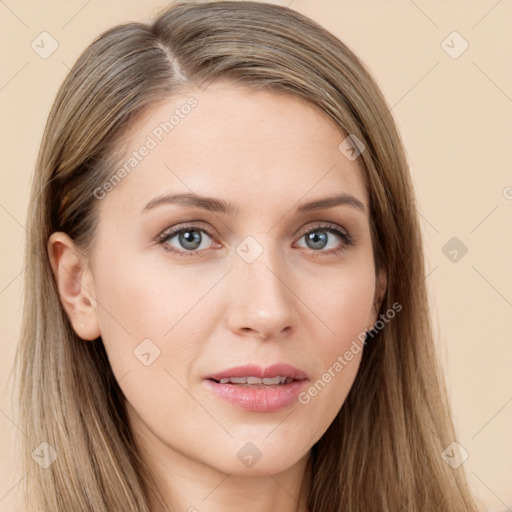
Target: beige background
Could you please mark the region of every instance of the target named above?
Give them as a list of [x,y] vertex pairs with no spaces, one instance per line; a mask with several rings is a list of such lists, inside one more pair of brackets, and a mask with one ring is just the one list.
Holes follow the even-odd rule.
[[[315,19],[342,39],[365,62],[383,90],[402,133],[419,199],[428,259],[428,279],[443,359],[448,371],[451,397],[460,443],[470,455],[464,464],[472,486],[493,512],[512,510],[512,271],[512,68],[512,2],[508,0],[448,1],[414,0],[292,0],[289,6]],[[3,63],[0,72],[0,105],[2,110],[1,153],[0,224],[2,247],[0,274],[0,390],[7,386],[20,324],[23,268],[22,259],[28,191],[42,130],[57,88],[80,53],[100,31],[120,22],[149,20],[156,9],[166,4],[152,0],[90,0],[54,1],[0,0],[0,50]],[[0,395],[0,504],[1,511],[15,511],[22,476],[13,444],[18,430],[8,390]],[[58,42],[58,50],[43,60],[30,45],[45,30]],[[468,252],[453,263],[443,252],[443,247],[454,236],[468,247]],[[451,36],[442,43],[455,30],[470,46],[457,59],[449,55],[462,49],[463,40]],[[286,5],[289,0],[273,2]]]

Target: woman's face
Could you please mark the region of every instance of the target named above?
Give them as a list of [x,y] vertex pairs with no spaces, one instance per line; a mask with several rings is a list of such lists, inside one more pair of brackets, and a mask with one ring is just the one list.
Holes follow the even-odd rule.
[[[96,192],[100,216],[93,252],[81,284],[92,295],[91,308],[73,324],[79,335],[96,343],[103,342],[114,373],[127,400],[130,424],[153,457],[161,461],[182,456],[227,473],[278,473],[303,459],[333,421],[353,384],[361,358],[359,336],[377,320],[374,300],[379,300],[370,233],[367,195],[357,163],[337,148],[344,138],[327,117],[299,99],[268,92],[256,92],[225,84],[215,84],[202,91],[195,90],[154,106],[132,129],[124,174]],[[296,377],[292,383],[284,385],[220,383],[220,374],[228,377]],[[342,196],[350,199],[314,206],[317,201]]]

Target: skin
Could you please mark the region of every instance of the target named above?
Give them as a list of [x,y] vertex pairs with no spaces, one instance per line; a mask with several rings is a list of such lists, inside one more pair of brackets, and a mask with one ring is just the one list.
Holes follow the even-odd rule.
[[[64,232],[53,233],[48,248],[62,303],[76,332],[83,342],[104,343],[114,373],[127,400],[128,415],[139,449],[153,470],[165,501],[177,510],[206,512],[227,511],[307,511],[304,492],[309,484],[306,466],[311,447],[318,441],[338,413],[354,381],[361,358],[361,351],[307,404],[295,403],[279,411],[262,413],[240,410],[203,387],[202,380],[209,374],[240,364],[254,363],[264,366],[284,361],[306,372],[311,385],[346,352],[360,333],[374,325],[387,280],[384,273],[375,271],[368,213],[368,199],[357,160],[350,161],[337,149],[345,136],[325,114],[297,98],[264,91],[252,91],[226,83],[217,83],[204,90],[194,90],[156,105],[130,129],[130,152],[140,147],[154,128],[192,95],[199,103],[99,204],[100,219],[92,252],[87,259]],[[166,250],[153,239],[168,228],[186,223],[213,229],[213,238],[203,232],[198,255],[180,256]],[[160,194],[182,192],[208,196],[236,203],[241,209],[237,217],[181,205],[161,205],[142,213],[145,205]],[[347,204],[298,214],[294,208],[307,201],[343,193],[356,197],[367,209],[363,212]],[[148,367],[133,355],[138,345],[148,337],[161,353]],[[250,235],[263,252],[250,264],[235,250]],[[249,441],[263,454],[257,463],[247,468],[236,454]],[[342,237],[316,227],[328,221],[354,238],[354,246],[345,246]],[[305,234],[312,231],[328,237],[323,248],[308,243]],[[186,253],[187,248],[177,235],[166,240],[167,245]],[[164,510],[152,496],[151,512]]]

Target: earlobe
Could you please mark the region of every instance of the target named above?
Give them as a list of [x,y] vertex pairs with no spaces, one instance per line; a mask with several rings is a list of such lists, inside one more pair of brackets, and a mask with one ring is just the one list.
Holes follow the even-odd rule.
[[47,248],[54,277],[56,282],[61,303],[66,312],[74,330],[79,337],[85,340],[96,340],[100,335],[96,305],[92,276],[87,266],[87,262],[72,240],[65,232],[55,232],[49,238]]

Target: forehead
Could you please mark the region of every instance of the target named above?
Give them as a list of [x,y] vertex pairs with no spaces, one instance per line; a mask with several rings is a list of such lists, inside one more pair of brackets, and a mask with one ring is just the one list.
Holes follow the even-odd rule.
[[268,90],[255,90],[224,83],[215,83],[202,90],[194,89],[155,104],[129,128],[125,138],[126,146],[116,169],[126,169],[102,206],[119,196],[139,210],[156,195],[171,191],[209,195],[228,200],[235,199],[249,208],[296,202],[303,196],[311,199],[320,195],[339,193],[352,193],[365,204],[367,196],[358,162],[348,160],[339,147],[345,136],[336,123],[318,108],[297,97]]

